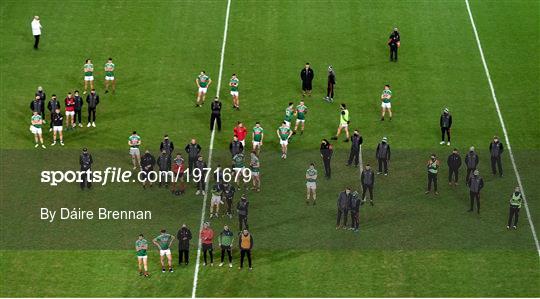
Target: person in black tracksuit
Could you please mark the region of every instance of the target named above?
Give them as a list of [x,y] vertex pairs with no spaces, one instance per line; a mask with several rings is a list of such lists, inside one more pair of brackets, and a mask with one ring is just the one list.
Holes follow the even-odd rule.
[[501,158],[502,154],[504,150],[503,144],[502,144],[497,136],[494,136],[493,141],[491,142],[489,147],[491,160],[491,166],[493,175],[497,175],[497,169],[501,178],[503,176],[503,172]]
[[54,93],[51,97],[50,101],[48,102],[47,107],[51,115],[50,116],[51,121],[50,126],[51,130],[53,127],[53,116],[55,113],[56,109],[60,109],[61,107],[59,102],[55,94]]
[[329,143],[327,139],[323,139],[320,146],[320,151],[324,166],[325,172],[325,177],[328,179],[332,178],[331,177],[331,158],[333,153],[333,149],[331,144]]
[[398,30],[398,28],[394,28],[393,32],[391,34],[387,43],[390,49],[390,61],[398,62],[398,49],[400,45],[400,34]]
[[361,175],[362,193],[362,200],[365,200],[366,192],[369,191],[370,201],[370,205],[372,206],[374,205],[373,198],[373,191],[375,176],[373,171],[370,166],[370,164],[366,164],[363,170]]
[[97,105],[99,104],[99,97],[93,88],[86,98],[86,101],[88,105],[88,115],[87,120],[88,122],[87,127],[91,126],[95,127]]
[[38,96],[41,101],[41,103],[40,110],[38,111],[42,117],[43,120],[45,120],[45,112],[46,94],[41,86],[39,86],[37,92],[36,90],[35,96]]
[[32,112],[38,112],[38,115],[39,113],[44,121],[45,119],[45,115],[44,111],[45,107],[45,102],[42,100],[41,99],[39,95],[36,95],[34,100],[30,103],[30,108]]
[[358,130],[354,130],[354,132],[350,139],[351,143],[351,147],[348,161],[347,166],[353,165],[352,164],[354,159],[354,167],[358,167],[359,163],[359,160],[360,148],[363,142],[363,138],[360,134]]
[[151,188],[153,184],[152,182],[148,180],[148,174],[152,172],[153,172],[154,166],[156,163],[155,157],[148,151],[150,150],[146,150],[144,155],[141,158],[141,172],[143,172],[142,176],[143,180],[142,184],[144,189],[146,189],[147,183]]
[[234,195],[236,190],[234,186],[228,182],[223,182],[222,187],[222,194],[224,199],[225,199],[226,210],[226,214],[231,220],[232,218],[232,212]]
[[307,96],[305,95],[311,96],[312,86],[312,81],[314,78],[314,72],[311,67],[309,63],[306,63],[304,68],[301,71],[300,75],[302,83],[302,86],[303,96]]
[[445,144],[445,134],[447,137],[447,143],[448,147],[450,145],[451,137],[450,132],[452,124],[452,116],[449,112],[449,108],[445,108],[442,113],[440,117],[441,138],[441,140],[440,144],[443,145]]
[[160,175],[158,186],[161,187],[164,185],[168,188],[168,181],[167,174],[171,169],[171,165],[172,161],[170,156],[168,155],[166,150],[162,150],[160,155],[157,160],[157,166],[159,167]]
[[479,215],[480,213],[480,192],[483,187],[484,187],[484,183],[483,179],[479,176],[479,172],[476,168],[476,170],[474,170],[473,174],[469,179],[467,183],[469,187],[470,195],[470,209],[467,211],[471,212],[473,211],[474,203],[476,200],[477,212]]
[[351,230],[354,230],[354,232],[358,232],[359,230],[359,217],[360,207],[364,202],[360,197],[358,192],[354,191],[351,195],[349,206],[349,208],[351,216]]
[[82,108],[84,104],[84,102],[82,98],[79,94],[79,91],[75,89],[74,94],[75,105],[74,109],[75,113],[74,119],[74,123],[78,125],[80,127],[82,127]]
[[222,103],[220,102],[218,97],[215,97],[214,100],[211,105],[210,129],[212,132],[214,128],[214,124],[217,123],[218,132],[219,131],[221,131],[221,115]]
[[192,238],[192,234],[188,227],[184,223],[177,233],[177,237],[179,244],[178,243],[179,259],[179,264],[180,266],[183,262],[187,266],[189,262],[189,253],[190,241]]
[[172,154],[174,150],[174,143],[170,140],[168,135],[166,134],[165,133],[163,140],[160,144],[160,152],[161,152],[165,151],[170,160],[172,161]]
[[448,179],[449,185],[453,185],[451,184],[457,185],[458,183],[458,175],[459,169],[462,163],[462,160],[457,149],[455,148],[454,147],[452,154],[449,155],[447,160],[447,164],[449,168],[449,172]]
[[336,77],[335,72],[332,66],[329,66],[328,69],[327,91],[327,96],[326,94],[325,100],[329,102],[333,102],[334,94],[334,87],[336,83]]
[[93,159],[91,154],[88,152],[87,148],[83,148],[83,150],[79,158],[80,170],[83,172],[81,176],[81,180],[80,185],[82,191],[85,187],[89,189],[91,188],[91,181],[86,172],[86,171],[91,170],[91,167],[93,163]]
[[185,150],[188,155],[188,164],[189,172],[193,174],[194,165],[201,151],[201,147],[196,141],[196,139],[192,139],[191,142],[186,145]]
[[377,174],[380,174],[384,172],[384,175],[388,175],[388,163],[390,160],[391,155],[390,146],[387,141],[387,137],[383,137],[382,141],[378,144],[376,151],[376,158],[378,161],[378,170]]
[[[349,187],[347,187],[344,191],[340,192],[340,193],[337,200],[337,214],[336,229],[342,228],[346,228],[347,224],[348,212],[350,204],[351,195],[351,191]],[[343,217],[343,225],[341,225],[341,220]]]
[[471,146],[468,153],[466,154],[465,159],[465,164],[467,168],[466,181],[467,184],[468,182],[472,172],[477,169],[479,162],[479,158],[475,151],[475,147]]
[[245,194],[243,195],[242,195],[240,200],[237,204],[237,212],[239,220],[239,230],[241,231],[244,229],[249,229],[248,221],[248,217],[249,203]]
[[233,136],[233,140],[231,142],[229,146],[230,154],[231,152],[231,157],[233,157],[237,154],[242,153],[244,149],[243,144],[239,141],[237,136]]

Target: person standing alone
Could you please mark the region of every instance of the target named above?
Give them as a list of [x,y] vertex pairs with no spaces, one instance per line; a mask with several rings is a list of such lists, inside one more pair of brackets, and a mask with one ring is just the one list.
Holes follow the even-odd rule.
[[370,166],[370,164],[366,164],[366,165],[363,170],[361,175],[362,193],[362,200],[365,200],[366,192],[367,191],[369,191],[370,201],[370,205],[372,206],[374,205],[373,198],[373,190],[375,177],[373,171]]
[[334,94],[334,87],[336,83],[336,77],[335,72],[332,66],[329,66],[328,69],[328,75],[327,90],[327,94],[325,98],[326,101],[329,102],[333,102]]
[[377,174],[381,174],[384,170],[384,175],[388,176],[388,163],[390,160],[391,155],[390,146],[388,143],[387,137],[383,137],[381,142],[378,145],[376,151],[376,157],[378,161],[378,170]]
[[348,166],[352,165],[354,159],[354,166],[357,167],[359,166],[359,158],[361,146],[363,142],[363,138],[360,134],[358,130],[354,130],[354,132],[350,139],[351,141],[351,146],[349,158],[347,163],[347,167]]
[[398,49],[400,46],[400,34],[398,30],[398,28],[394,28],[392,33],[391,34],[387,43],[390,49],[390,61],[397,62],[398,60]]
[[31,23],[32,33],[34,37],[34,49],[38,50],[40,40],[41,32],[42,27],[40,23],[40,19],[39,16],[34,16],[34,17]]
[[218,97],[215,97],[214,100],[211,105],[210,129],[210,131],[214,131],[214,125],[217,124],[218,131],[221,131],[221,115],[222,103],[220,102]]
[[448,108],[444,108],[443,112],[440,117],[441,138],[441,140],[440,144],[443,145],[445,144],[445,134],[447,137],[447,143],[446,141],[447,146],[450,146],[450,139],[451,139],[450,135],[450,131],[452,124],[452,117],[450,113]]
[[314,78],[314,72],[311,67],[309,63],[306,63],[304,68],[301,70],[300,77],[302,82],[302,86],[303,96],[311,96],[312,86],[312,81]]
[[427,188],[425,194],[429,194],[431,191],[431,186],[433,182],[435,196],[439,194],[437,190],[437,177],[440,164],[440,163],[435,154],[432,154],[430,158],[427,162],[428,181]]
[[450,154],[447,160],[447,164],[449,168],[449,173],[448,177],[449,185],[453,185],[451,184],[457,185],[458,183],[458,175],[459,169],[462,163],[462,160],[456,148],[454,148],[452,154]]
[[[506,228],[510,230],[511,224],[513,229],[517,229],[517,225],[518,221],[519,213],[523,200],[523,196],[520,190],[520,186],[516,187],[514,192],[510,200],[510,205],[508,222]],[[512,220],[514,220],[513,225],[512,224]]]
[[473,212],[474,203],[476,200],[477,212],[479,215],[480,213],[480,192],[484,185],[484,180],[480,177],[478,169],[477,171],[477,169],[473,171],[473,176],[469,177],[468,184],[470,192],[470,208],[467,212]]
[[325,177],[328,179],[332,178],[331,177],[331,160],[333,152],[333,148],[331,144],[329,143],[327,139],[323,139],[320,146],[320,151],[323,162],[325,173]]
[[493,175],[497,175],[497,169],[500,177],[504,176],[503,175],[503,172],[501,158],[502,154],[504,150],[503,145],[497,136],[494,136],[492,142],[491,142],[489,147],[491,160],[491,166]]
[[87,148],[83,148],[82,152],[79,158],[80,170],[82,174],[80,184],[81,190],[84,190],[85,187],[89,189],[90,189],[92,185],[91,174],[91,168],[94,161],[93,160],[92,155],[88,152]]

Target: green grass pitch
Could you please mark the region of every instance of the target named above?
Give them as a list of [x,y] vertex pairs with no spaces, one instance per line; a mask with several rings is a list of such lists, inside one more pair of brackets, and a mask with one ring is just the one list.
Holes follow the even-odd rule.
[[[196,295],[202,297],[365,297],[411,296],[540,297],[539,258],[525,211],[521,211],[518,231],[506,231],[509,195],[517,183],[507,150],[504,155],[505,177],[491,177],[487,147],[493,135],[503,136],[464,1],[356,1],[288,0],[258,1],[232,0],[220,95],[224,103],[224,131],[216,133],[211,164],[229,165],[228,145],[235,122],[241,120],[250,128],[258,120],[267,131],[261,159],[262,193],[248,193],[251,204],[250,223],[255,242],[253,271],[201,266]],[[210,141],[209,107],[194,108],[196,75],[203,68],[217,83],[227,1],[81,1],[73,0],[23,1],[7,0],[0,2],[0,181],[1,199],[0,296],[21,297],[57,296],[62,297],[191,297],[195,270],[196,240],[192,241],[191,264],[161,275],[157,251],[149,252],[150,279],[138,277],[133,244],[139,232],[154,237],[162,227],[174,232],[185,222],[197,234],[201,216],[202,199],[190,185],[185,197],[175,197],[163,189],[144,190],[137,184],[111,184],[81,193],[76,183],[52,187],[39,182],[39,171],[77,169],[79,149],[87,146],[95,158],[95,170],[110,166],[131,168],[126,141],[131,131],[136,129],[143,139],[143,148],[156,153],[164,132],[180,149],[192,138],[198,138],[206,160]],[[540,188],[536,178],[540,157],[538,86],[540,82],[540,4],[538,0],[471,1],[471,7],[529,203],[533,224],[540,229]],[[349,105],[352,128],[359,128],[364,136],[363,161],[373,163],[374,149],[382,136],[387,136],[394,152],[389,176],[375,179],[376,206],[362,206],[360,234],[335,229],[335,203],[338,192],[348,184],[358,190],[358,169],[345,167],[349,144],[335,142],[332,180],[319,179],[317,207],[304,205],[304,171],[312,160],[323,173],[318,148],[321,139],[334,135],[338,120],[338,103]],[[37,85],[63,99],[67,90],[82,89],[82,66],[85,58],[93,58],[96,69],[96,87],[103,100],[98,109],[96,128],[82,128],[65,134],[65,148],[33,149],[33,137],[28,131],[29,105]],[[463,154],[471,144],[479,148],[480,168],[486,183],[482,196],[482,215],[468,214],[468,188],[446,186],[446,166],[441,167],[439,197],[424,195],[426,179],[424,162],[434,152],[445,160],[451,149],[439,145],[438,117],[442,107],[449,107],[454,117],[453,143]],[[300,101],[299,71],[307,60],[315,70],[314,95],[305,101],[309,109],[304,136],[295,136],[287,160],[280,160],[276,131],[288,101]],[[56,208],[65,207],[152,210],[151,221],[57,221],[50,223],[38,219],[40,207]],[[394,90],[394,121],[380,123],[378,95],[387,82]],[[102,66],[110,55],[117,65],[117,94],[104,94]],[[393,25],[400,28],[402,39],[399,63],[389,63],[385,42]],[[333,65],[337,75],[336,104],[324,103],[327,65]],[[239,75],[241,111],[232,111],[227,83],[232,72]],[[37,13],[44,26],[40,51],[33,51],[30,20]],[[226,223],[237,229],[237,220],[220,219],[211,222],[217,232]],[[210,87],[208,98],[217,93],[215,84]],[[49,144],[53,136],[46,131],[44,137]]]

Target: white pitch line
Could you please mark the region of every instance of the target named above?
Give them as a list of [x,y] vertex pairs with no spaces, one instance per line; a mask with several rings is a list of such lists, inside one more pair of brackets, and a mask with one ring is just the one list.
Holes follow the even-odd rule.
[[[224,58],[227,36],[229,18],[230,10],[231,0],[227,0],[227,5],[225,21],[223,37],[220,60],[220,64],[217,84],[216,89],[216,97],[218,97],[221,85],[222,74],[223,70]],[[192,294],[192,298],[196,298],[196,295],[200,265],[201,247],[202,245],[200,237],[198,235],[198,245],[194,276],[193,283]],[[205,194],[203,197],[203,202],[201,212],[201,217],[199,233],[202,229],[205,218],[205,212],[209,186],[210,176],[205,185]],[[211,169],[211,166],[215,134],[215,129],[213,129],[211,133],[210,141],[207,167]]]
[[505,124],[498,102],[495,91],[484,55],[483,51],[472,13],[470,8],[469,1],[465,0],[466,7],[468,12],[476,40],[477,45],[479,50],[482,62],[489,85],[491,92],[492,98],[495,105],[496,109],[503,132],[505,139],[507,148],[517,181],[522,193],[523,197],[523,201],[527,216],[531,231],[536,247],[539,256],[540,258],[540,247],[534,224],[533,224],[530,212],[526,198],[525,193],[513,154],[509,138],[507,132]]

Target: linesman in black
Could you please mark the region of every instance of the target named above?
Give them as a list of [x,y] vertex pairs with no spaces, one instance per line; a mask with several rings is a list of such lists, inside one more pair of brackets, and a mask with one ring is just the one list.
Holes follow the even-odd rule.
[[86,171],[90,171],[93,163],[93,159],[91,154],[88,152],[87,148],[83,148],[82,152],[79,158],[80,170],[83,172],[81,176],[81,180],[80,185],[82,191],[85,187],[89,189],[91,188],[91,181],[90,174]]
[[391,34],[387,43],[390,49],[390,61],[398,62],[398,49],[400,46],[400,34],[398,30],[398,28],[394,28],[392,33]]
[[334,94],[334,86],[336,83],[336,77],[335,72],[332,66],[329,66],[328,69],[328,75],[327,90],[327,94],[325,98],[326,101],[329,102],[333,102]]
[[218,131],[221,131],[221,113],[222,103],[220,102],[218,97],[215,97],[214,100],[211,105],[210,129],[210,131],[213,131],[214,127],[214,123],[218,123],[217,124]]
[[311,68],[309,63],[306,63],[304,68],[301,71],[300,75],[302,83],[302,86],[303,96],[307,96],[305,95],[311,96],[312,86],[312,81],[314,77],[314,72]]

